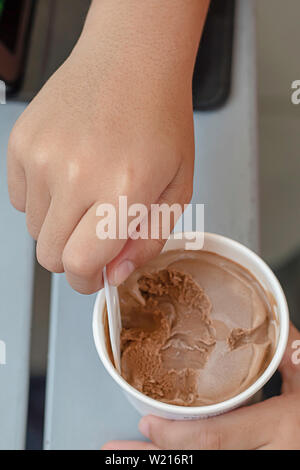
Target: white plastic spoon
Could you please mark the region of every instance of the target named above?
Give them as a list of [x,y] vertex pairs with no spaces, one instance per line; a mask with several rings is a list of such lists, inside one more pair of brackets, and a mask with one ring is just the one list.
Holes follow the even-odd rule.
[[106,267],[104,267],[103,274],[105,291],[107,310],[109,330],[110,339],[114,362],[116,368],[120,375],[121,373],[120,346],[120,336],[122,327],[119,301],[118,290],[116,287],[110,285],[107,278]]

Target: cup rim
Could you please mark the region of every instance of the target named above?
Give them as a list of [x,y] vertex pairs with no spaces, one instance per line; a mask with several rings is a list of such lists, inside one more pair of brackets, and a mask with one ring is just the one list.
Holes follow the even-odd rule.
[[[198,406],[183,406],[171,404],[159,401],[148,396],[139,391],[129,384],[116,370],[111,362],[106,349],[103,320],[103,313],[105,302],[105,293],[103,288],[98,292],[94,307],[93,316],[93,334],[96,348],[100,358],[105,368],[112,377],[120,386],[125,391],[138,400],[150,407],[165,413],[172,413],[176,415],[193,416],[220,414],[224,412],[237,407],[246,402],[257,392],[263,387],[276,371],[281,361],[287,345],[289,330],[289,316],[288,307],[285,295],[279,282],[275,275],[270,268],[258,255],[248,248],[240,243],[225,236],[213,233],[204,232],[204,239],[215,242],[224,246],[233,248],[237,251],[241,252],[254,261],[260,272],[269,280],[278,310],[278,318],[280,325],[276,349],[272,359],[265,371],[258,377],[256,381],[245,390],[234,396],[224,401],[208,405]],[[185,232],[180,235],[187,239],[201,233],[197,232]],[[168,240],[174,239],[173,233]]]

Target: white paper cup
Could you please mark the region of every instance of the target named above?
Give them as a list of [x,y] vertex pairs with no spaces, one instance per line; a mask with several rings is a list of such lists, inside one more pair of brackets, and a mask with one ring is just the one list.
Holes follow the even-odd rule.
[[[225,401],[215,404],[205,406],[189,407],[178,406],[164,403],[151,398],[138,391],[125,381],[118,373],[110,360],[106,345],[106,339],[104,327],[105,301],[105,294],[103,289],[98,293],[94,307],[93,324],[93,334],[96,347],[101,360],[110,375],[121,388],[130,402],[142,415],[151,414],[165,418],[183,420],[205,418],[226,412],[249,402],[262,388],[272,376],[281,362],[287,343],[289,328],[289,316],[287,303],[282,289],[277,279],[271,270],[259,256],[241,244],[228,238],[215,234],[205,233],[203,249],[223,256],[241,265],[250,271],[263,287],[272,297],[274,301],[274,310],[278,321],[276,349],[272,360],[260,377],[250,386],[239,394]],[[185,242],[191,239],[191,233],[184,233],[181,239],[176,239],[171,236],[165,246],[163,251],[181,249],[185,247]]]

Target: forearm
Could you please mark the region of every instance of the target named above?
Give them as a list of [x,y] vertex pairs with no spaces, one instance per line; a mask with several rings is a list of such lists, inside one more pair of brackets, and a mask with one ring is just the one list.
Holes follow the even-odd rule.
[[[163,75],[164,71],[172,69],[173,73],[186,71],[190,79],[192,78],[193,67],[207,12],[209,0],[94,0],[90,9],[83,32],[82,38],[86,38],[97,47],[101,48],[102,40],[106,43],[105,53],[110,53],[118,56],[120,51],[124,52],[126,47],[126,60],[137,68],[143,63],[143,73],[147,73],[147,68],[160,70]],[[124,53],[121,58],[124,60]]]

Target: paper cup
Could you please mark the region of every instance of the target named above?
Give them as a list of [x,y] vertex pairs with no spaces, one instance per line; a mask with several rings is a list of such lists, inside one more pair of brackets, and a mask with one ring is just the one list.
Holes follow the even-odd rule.
[[[183,420],[205,418],[218,415],[238,407],[249,402],[262,388],[272,376],[281,362],[287,343],[289,328],[289,316],[287,303],[282,289],[277,279],[269,267],[258,255],[239,243],[228,238],[215,234],[205,233],[203,249],[220,255],[237,263],[249,270],[267,292],[271,295],[274,302],[274,309],[278,324],[275,353],[269,365],[259,378],[250,386],[239,394],[222,402],[206,406],[186,407],[163,403],[147,396],[135,389],[120,376],[111,362],[107,349],[104,325],[105,303],[105,294],[103,289],[98,293],[94,307],[93,322],[93,332],[95,344],[101,361],[113,379],[121,388],[132,405],[143,415],[150,414],[169,419]],[[180,239],[171,236],[167,242],[163,251],[181,249],[185,248],[185,242],[191,240],[192,233],[184,233]]]

